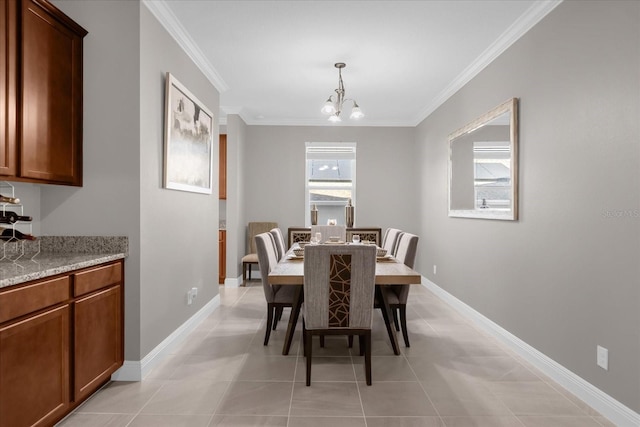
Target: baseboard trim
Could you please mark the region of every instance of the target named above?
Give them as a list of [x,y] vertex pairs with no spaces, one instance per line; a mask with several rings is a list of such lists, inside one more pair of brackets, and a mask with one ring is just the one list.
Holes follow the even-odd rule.
[[218,294],[196,313],[185,322],[166,338],[140,361],[125,361],[122,367],[111,376],[111,381],[140,381],[163,359],[168,355],[171,350],[180,343],[207,317],[219,307],[220,303],[220,296]]
[[447,292],[422,275],[422,285],[431,291],[437,296],[464,316],[472,321],[479,327],[499,340],[534,366],[619,427],[640,427],[640,415],[558,363],[501,327],[474,309]]

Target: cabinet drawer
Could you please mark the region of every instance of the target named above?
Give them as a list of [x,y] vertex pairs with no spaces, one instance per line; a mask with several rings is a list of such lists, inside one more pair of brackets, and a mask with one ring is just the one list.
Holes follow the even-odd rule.
[[70,296],[69,277],[65,276],[5,291],[0,293],[0,323],[66,301]]
[[78,296],[121,282],[122,278],[122,263],[120,262],[115,263],[74,274],[74,295]]

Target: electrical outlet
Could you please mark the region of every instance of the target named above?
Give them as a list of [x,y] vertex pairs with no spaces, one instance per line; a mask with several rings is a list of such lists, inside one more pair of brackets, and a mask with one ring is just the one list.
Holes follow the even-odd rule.
[[434,263],[433,268],[433,274],[436,275],[437,273],[437,267]]
[[608,370],[608,349],[605,348],[598,345],[597,346],[597,365],[605,370]]
[[197,297],[198,293],[198,289],[197,287],[193,287],[191,290],[193,297],[193,298]]
[[195,297],[194,292],[193,294],[193,289],[189,289],[187,293],[187,305],[192,305],[193,301],[193,300]]

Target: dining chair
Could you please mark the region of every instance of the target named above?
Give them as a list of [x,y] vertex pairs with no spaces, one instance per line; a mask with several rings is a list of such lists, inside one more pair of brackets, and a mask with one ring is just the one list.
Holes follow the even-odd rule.
[[392,228],[387,228],[384,235],[382,242],[381,248],[386,249],[388,254],[395,256],[397,246],[398,238],[402,232],[400,229]]
[[251,280],[251,271],[253,265],[258,265],[258,258],[256,250],[254,236],[268,231],[279,226],[276,222],[248,222],[247,235],[248,239],[247,244],[247,254],[241,259],[243,272],[243,286],[246,285],[247,275],[248,272],[248,279]]
[[360,352],[365,358],[365,372],[367,385],[371,385],[371,339],[372,317],[375,287],[376,247],[372,245],[320,245],[314,246],[306,245],[304,257],[304,277],[303,336],[304,354],[306,358],[306,385],[310,386],[312,354],[312,335],[336,335],[359,336]]
[[270,233],[273,235],[276,246],[278,256],[278,260],[282,260],[286,252],[286,248],[283,235],[281,230],[277,227],[270,230]]
[[267,345],[270,337],[271,329],[275,330],[283,308],[288,307],[293,307],[295,295],[295,286],[275,286],[270,284],[268,280],[268,275],[278,262],[275,242],[272,234],[267,232],[255,235],[255,244],[258,258],[261,277],[265,298],[267,302],[267,321],[265,334],[264,345]]
[[[406,316],[406,309],[409,292],[411,285],[384,285],[381,290],[385,294],[392,312],[396,329],[399,331],[401,326],[404,342],[406,347],[410,347],[408,335]],[[409,267],[413,268],[416,256],[418,240],[418,236],[413,234],[402,232],[397,241],[395,258],[398,262],[402,262]]]
[[328,241],[332,237],[338,237],[339,241],[345,242],[346,238],[346,226],[342,225],[311,225],[311,238],[313,239],[318,231],[322,236],[322,241],[324,242]]

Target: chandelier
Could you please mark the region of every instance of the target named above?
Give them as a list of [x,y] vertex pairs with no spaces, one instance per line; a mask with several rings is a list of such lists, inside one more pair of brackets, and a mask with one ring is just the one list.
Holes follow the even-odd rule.
[[338,68],[339,74],[339,84],[337,89],[335,89],[336,95],[331,95],[325,103],[321,111],[325,114],[329,115],[329,121],[334,122],[341,122],[340,115],[342,111],[344,103],[350,100],[353,104],[350,116],[351,119],[358,119],[364,117],[364,115],[360,108],[354,99],[345,98],[345,90],[341,74],[341,70],[346,67],[345,63],[340,62],[333,65]]

